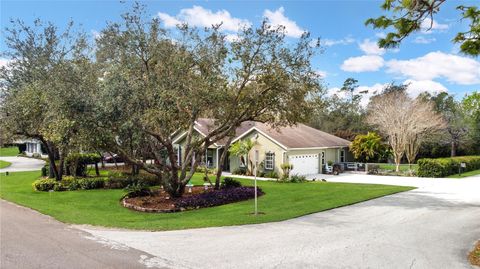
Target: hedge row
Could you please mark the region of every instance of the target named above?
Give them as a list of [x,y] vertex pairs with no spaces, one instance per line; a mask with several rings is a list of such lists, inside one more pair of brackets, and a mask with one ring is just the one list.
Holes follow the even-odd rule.
[[461,156],[463,157],[439,158],[434,159],[426,158],[418,160],[418,176],[423,177],[444,177],[455,174],[459,172],[460,164],[465,163],[467,167],[462,168],[462,172],[465,172],[480,169],[480,156]]
[[82,178],[70,176],[64,176],[61,181],[57,181],[54,179],[41,179],[34,181],[32,185],[35,190],[40,191],[48,191],[52,190],[57,191],[70,191],[82,189],[83,190],[106,188],[107,189],[121,189],[131,185],[136,185],[153,186],[161,184],[155,176],[131,176],[118,173],[112,173],[107,177],[88,177]]

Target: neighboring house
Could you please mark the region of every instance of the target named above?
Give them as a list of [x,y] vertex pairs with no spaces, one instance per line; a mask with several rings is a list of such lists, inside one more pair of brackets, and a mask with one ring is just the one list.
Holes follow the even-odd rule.
[[24,152],[27,156],[31,157],[35,155],[40,155],[38,156],[44,158],[48,157],[46,152],[42,149],[42,145],[41,142],[35,139],[21,139],[16,141],[15,140],[15,144],[22,145],[23,143],[25,151]]
[[[249,121],[242,124],[236,131],[235,137],[232,144],[241,139],[251,139],[256,143],[255,147],[251,150],[250,157],[251,161],[258,151],[259,161],[265,172],[274,171],[280,174],[282,173],[281,164],[286,163],[293,164],[293,169],[290,174],[297,174],[304,175],[321,173],[327,163],[330,161],[334,163],[341,163],[353,160],[353,158],[348,149],[350,141],[335,136],[321,131],[303,124],[298,124],[294,126],[281,127],[274,129],[267,125],[262,123]],[[222,153],[225,149],[225,142],[227,138],[210,146],[206,153],[206,163],[209,167],[214,168],[218,167],[219,160]],[[206,136],[213,125],[213,120],[209,119],[199,119],[196,123],[195,130],[199,135]],[[245,165],[240,157],[234,156],[228,156],[224,168],[225,171],[234,171],[240,167]],[[173,141],[178,151],[178,161],[183,157],[186,132],[176,134]]]

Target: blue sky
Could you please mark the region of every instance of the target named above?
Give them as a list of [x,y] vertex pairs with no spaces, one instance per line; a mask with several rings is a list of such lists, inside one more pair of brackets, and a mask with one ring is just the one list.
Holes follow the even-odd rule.
[[[432,92],[447,91],[460,98],[466,93],[480,90],[480,60],[459,54],[458,47],[450,41],[457,32],[467,30],[467,21],[460,21],[459,13],[454,7],[458,5],[479,5],[480,1],[448,1],[436,17],[431,31],[415,34],[405,39],[398,49],[390,50],[379,49],[375,42],[384,32],[364,26],[364,22],[367,18],[381,15],[380,1],[351,1],[162,1],[145,1],[149,14],[162,18],[165,27],[172,27],[176,22],[185,21],[198,26],[205,26],[223,21],[226,33],[233,37],[239,26],[244,24],[257,25],[267,16],[273,24],[284,24],[290,39],[294,41],[302,31],[309,31],[313,37],[321,37],[324,52],[314,58],[313,65],[324,78],[325,83],[331,93],[335,93],[346,78],[353,77],[359,81],[361,91],[368,90],[370,95],[379,90],[387,83],[410,83],[409,91],[413,96],[424,90]],[[1,1],[1,28],[8,26],[10,18],[20,18],[27,22],[32,22],[35,17],[52,21],[58,25],[64,25],[71,19],[80,24],[85,31],[91,33],[92,37],[105,26],[107,21],[118,21],[120,14],[128,9],[130,5],[114,1]],[[2,39],[0,50],[6,50]],[[1,59],[1,64],[9,59]]]

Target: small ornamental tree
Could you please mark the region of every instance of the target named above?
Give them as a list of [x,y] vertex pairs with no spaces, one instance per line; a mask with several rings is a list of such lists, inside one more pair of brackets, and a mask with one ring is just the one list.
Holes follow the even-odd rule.
[[239,140],[230,146],[229,151],[232,155],[239,157],[240,159],[241,164],[245,165],[246,171],[247,171],[247,175],[253,175],[253,164],[250,158],[250,152],[256,144],[253,140],[249,139],[245,139],[247,140]]
[[364,134],[357,135],[350,145],[350,150],[354,156],[354,158],[362,162],[374,162],[378,161],[382,158],[386,157],[388,151],[388,147],[383,143],[381,136],[374,132],[369,132],[363,135]]

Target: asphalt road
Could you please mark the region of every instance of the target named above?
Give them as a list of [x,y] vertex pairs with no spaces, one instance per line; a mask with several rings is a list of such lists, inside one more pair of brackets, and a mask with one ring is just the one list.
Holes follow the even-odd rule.
[[121,245],[105,241],[100,238],[93,238],[90,234],[59,222],[49,217],[31,210],[0,199],[0,269],[21,269],[44,268],[52,269],[59,268],[63,269],[68,268],[102,269],[107,268],[146,268],[152,258],[149,254]]
[[480,239],[480,177],[468,179],[428,179],[351,175],[327,179],[331,181],[374,183],[418,186],[416,190],[393,195],[281,222],[231,227],[222,227],[162,232],[125,231],[87,227],[78,227],[96,236],[147,252],[175,268],[429,268],[441,269],[472,268],[467,261],[467,254],[473,247],[474,242]]
[[42,160],[32,158],[22,157],[0,157],[0,160],[3,160],[11,163],[11,165],[5,168],[1,169],[0,168],[0,173],[3,173],[7,171],[11,172],[26,171],[35,171],[39,170],[44,166],[45,162]]

